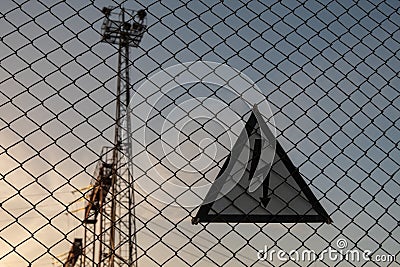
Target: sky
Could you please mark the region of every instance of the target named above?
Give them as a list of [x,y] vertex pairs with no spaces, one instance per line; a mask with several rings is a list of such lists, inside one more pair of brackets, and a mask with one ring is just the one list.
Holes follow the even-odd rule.
[[[132,112],[133,132],[141,127],[159,130],[163,117],[155,111],[170,112],[171,107],[191,98],[210,97],[229,107],[229,96],[221,87],[201,84],[185,85],[167,95],[171,99],[158,102],[153,106],[143,99],[147,87],[140,87],[159,72],[180,63],[203,60],[225,64],[244,74],[258,86],[270,107],[276,131],[275,136],[332,219],[334,224],[191,224],[191,219],[197,212],[197,206],[188,207],[178,201],[167,205],[139,186],[136,195],[137,231],[139,266],[239,266],[270,266],[257,260],[257,251],[266,246],[287,251],[309,249],[319,251],[330,246],[335,248],[337,239],[344,238],[349,242],[349,248],[369,249],[375,254],[396,254],[398,259],[400,208],[398,200],[400,189],[399,154],[400,17],[398,1],[222,1],[125,1],[124,6],[135,10],[147,8],[147,30],[139,47],[130,49],[132,96],[136,91],[134,107],[142,111],[141,102],[153,109],[155,117],[144,124],[142,113]],[[83,236],[82,211],[73,212],[85,206],[85,201],[79,201],[90,182],[102,147],[113,145],[115,107],[117,50],[115,46],[101,42],[102,7],[117,4],[111,1],[19,1],[5,0],[0,2],[0,178],[0,266],[49,266],[53,266],[54,257],[68,251],[74,238]],[[163,174],[163,179],[173,178],[176,183],[213,181],[220,167],[213,160],[206,175],[184,176],[176,167],[175,174],[160,171],[167,165],[161,157],[154,157],[154,169],[142,163],[143,149],[134,149],[134,171],[136,182],[156,179],[153,171],[157,170]],[[225,142],[204,130],[203,136],[215,144],[219,161],[229,153],[222,148]],[[134,134],[134,148],[141,147],[144,140]],[[186,129],[175,126],[178,132],[194,133],[189,124]],[[183,153],[183,162],[188,163],[192,155]],[[295,266],[293,261],[284,266]],[[161,192],[171,190],[159,187]],[[241,128],[231,131],[237,134]]]

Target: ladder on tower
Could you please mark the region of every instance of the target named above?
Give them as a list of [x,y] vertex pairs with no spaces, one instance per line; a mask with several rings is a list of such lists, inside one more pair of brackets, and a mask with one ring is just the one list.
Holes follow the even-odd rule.
[[97,173],[96,177],[96,181],[94,185],[85,208],[85,212],[84,223],[89,224],[93,224],[97,222],[97,218],[101,208],[106,199],[106,197],[112,185],[112,181],[113,163],[99,162],[96,169],[95,174]]

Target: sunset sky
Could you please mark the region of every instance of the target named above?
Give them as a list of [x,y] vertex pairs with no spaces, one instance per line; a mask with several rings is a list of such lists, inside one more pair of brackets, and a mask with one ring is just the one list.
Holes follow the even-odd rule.
[[[189,176],[172,164],[166,163],[159,157],[154,157],[154,165],[143,163],[146,150],[140,135],[133,135],[133,154],[134,172],[137,183],[136,205],[139,266],[237,266],[270,266],[264,262],[257,262],[257,251],[266,246],[287,251],[310,249],[317,251],[336,246],[336,239],[347,239],[349,249],[370,250],[375,254],[394,254],[399,258],[400,222],[399,191],[400,89],[400,3],[396,1],[283,1],[279,2],[269,1],[183,1],[58,1],[42,0],[24,1],[1,0],[0,8],[0,266],[60,266],[60,262],[54,263],[55,257],[68,251],[74,238],[83,236],[83,195],[91,181],[102,147],[113,146],[114,136],[117,51],[115,46],[101,42],[102,7],[124,3],[125,8],[146,10],[148,27],[139,48],[131,48],[131,79],[133,96],[132,130],[139,134],[140,128],[161,129],[165,113],[191,99],[206,98],[217,100],[223,106],[243,115],[247,120],[252,106],[248,103],[269,103],[271,114],[262,114],[276,126],[276,137],[334,223],[264,224],[205,224],[191,225],[191,221],[207,191],[190,207],[185,206],[184,199],[162,202],[152,196],[152,192],[140,187],[141,181],[157,180],[155,172],[176,183],[213,181],[221,166],[216,163],[228,156],[223,135],[216,137],[219,131],[233,132],[237,137],[242,128],[219,129],[217,125],[210,126],[215,132],[201,131],[208,144],[215,143],[215,156],[205,176],[196,172]],[[198,83],[179,87],[153,106],[150,87],[140,87],[155,74],[177,64],[199,60],[226,64],[248,77],[261,90],[257,100],[232,104],[229,92],[218,86]],[[144,121],[142,111],[152,109],[154,117]],[[228,113],[218,118],[228,126],[232,114]],[[191,124],[185,130],[174,124],[173,131],[191,133]],[[161,144],[171,139],[162,139],[162,134],[149,136]],[[190,163],[190,152],[185,156],[175,151],[185,164]],[[170,193],[168,188],[153,182],[161,193]],[[192,119],[188,113],[171,115],[176,119],[181,115],[188,121]],[[159,148],[148,147],[155,155]],[[296,266],[292,261],[284,266]],[[216,107],[211,101],[208,108]]]

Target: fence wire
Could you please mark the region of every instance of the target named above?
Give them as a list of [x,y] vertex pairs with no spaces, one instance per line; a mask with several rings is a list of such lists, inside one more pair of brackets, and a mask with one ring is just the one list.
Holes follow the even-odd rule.
[[[134,186],[135,240],[128,236],[126,242],[135,242],[135,265],[143,266],[399,266],[400,214],[399,198],[400,82],[400,3],[396,1],[164,1],[95,1],[1,0],[0,13],[0,266],[72,266],[69,252],[90,227],[84,221],[85,207],[97,177],[95,171],[104,147],[115,148],[116,98],[118,48],[101,40],[104,16],[103,7],[114,6],[135,10],[146,9],[147,25],[141,44],[130,49],[130,87],[132,98],[132,157]],[[267,101],[273,115],[277,139],[334,223],[190,223],[203,199],[193,188],[213,181],[230,151],[222,140],[227,127],[230,131],[237,121],[229,123],[230,115],[223,115],[224,127],[200,119],[190,124],[197,108],[201,107],[204,114],[221,112],[241,105],[218,85],[192,82],[168,92],[152,90],[154,84],[160,88],[166,84],[153,76],[173,66],[198,61],[226,64],[246,76],[262,91],[262,97],[253,101]],[[321,260],[303,260],[288,256],[290,251],[314,251],[318,254],[329,248],[347,250],[370,251],[370,259],[328,258]],[[107,266],[84,255],[98,248],[99,236],[75,249],[76,266]],[[206,168],[196,172],[195,157],[212,148],[212,137],[217,153]],[[118,211],[120,218],[130,212],[122,201]],[[199,82],[211,73],[193,74]],[[262,252],[277,252],[265,261]],[[279,250],[286,252],[283,259],[276,257]],[[211,99],[218,99],[218,104],[204,104]],[[244,87],[241,98],[251,89]],[[206,141],[197,140],[196,133],[203,137]],[[128,265],[121,260],[116,266]],[[176,144],[169,140],[180,137]],[[163,176],[161,182],[155,172]],[[148,109],[147,118],[142,112]]]

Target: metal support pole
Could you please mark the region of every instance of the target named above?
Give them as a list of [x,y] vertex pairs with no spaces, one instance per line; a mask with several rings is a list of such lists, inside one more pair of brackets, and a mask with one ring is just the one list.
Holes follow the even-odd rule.
[[117,179],[119,179],[118,175],[120,170],[118,168],[120,143],[121,141],[120,134],[121,120],[120,116],[121,116],[120,112],[121,108],[121,77],[122,69],[121,71],[122,51],[122,44],[120,42],[118,52],[118,60],[117,83],[117,93],[116,114],[115,135],[114,140],[113,163],[112,187],[111,194],[112,198],[111,209],[111,216],[110,239],[110,249],[109,266],[114,267],[115,241],[115,232],[116,210],[116,202],[117,192],[116,187]]
[[130,63],[130,47],[137,47],[141,40],[146,27],[145,22],[146,12],[143,10],[137,11],[121,8],[119,12],[115,12],[119,8],[110,7],[102,9],[105,16],[102,28],[102,41],[118,45],[117,89],[116,96],[116,107],[114,141],[114,147],[112,153],[112,169],[110,195],[109,200],[101,202],[100,218],[101,230],[99,240],[100,244],[99,267],[130,266],[137,266],[136,227],[135,216],[134,183],[132,173],[133,166],[131,162],[132,158],[131,126],[129,102],[131,98],[130,91],[131,88],[129,71]]

